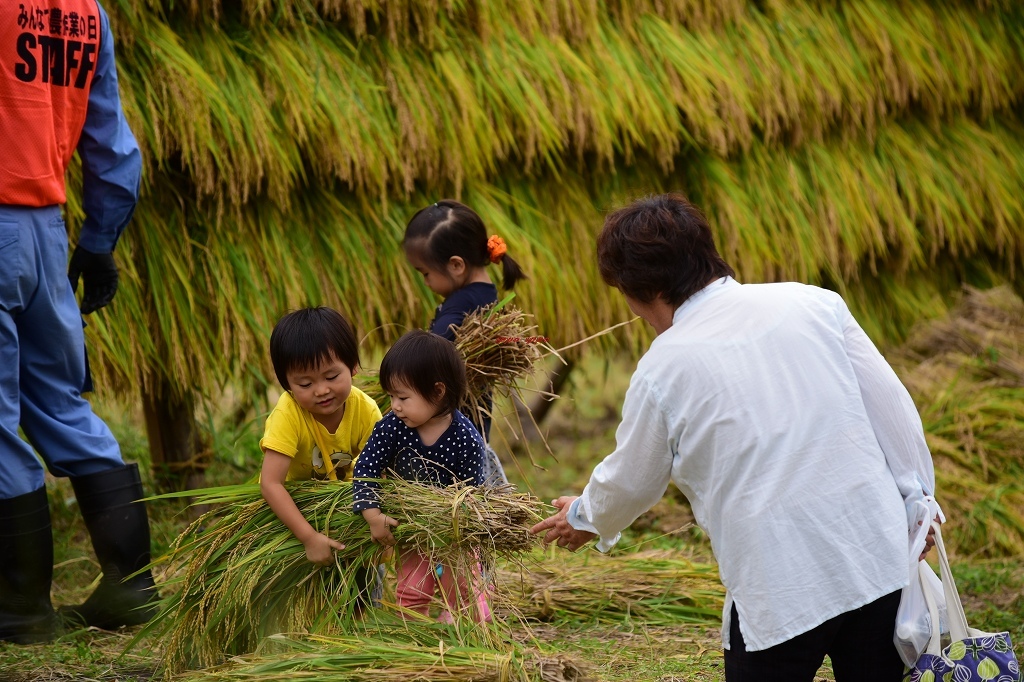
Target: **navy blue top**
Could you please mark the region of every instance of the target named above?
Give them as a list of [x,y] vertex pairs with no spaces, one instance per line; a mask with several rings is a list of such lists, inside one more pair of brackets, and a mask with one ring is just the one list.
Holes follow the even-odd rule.
[[353,507],[356,514],[365,509],[379,508],[378,483],[359,478],[381,479],[386,471],[392,471],[403,479],[429,483],[439,487],[445,487],[457,482],[468,482],[476,486],[483,484],[482,467],[485,446],[479,433],[465,415],[456,410],[450,425],[432,446],[425,445],[416,430],[407,426],[391,411],[376,424],[368,441],[356,461],[353,476]]
[[497,288],[493,283],[483,282],[474,282],[460,288],[450,294],[440,306],[436,309],[435,316],[430,326],[430,331],[451,341],[455,342],[455,335],[452,328],[461,325],[467,315],[483,307],[497,302]]

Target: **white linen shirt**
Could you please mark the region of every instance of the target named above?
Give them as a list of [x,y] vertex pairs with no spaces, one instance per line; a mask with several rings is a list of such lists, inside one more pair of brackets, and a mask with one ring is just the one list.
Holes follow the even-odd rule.
[[731,606],[735,602],[747,651],[759,651],[786,641],[842,613],[860,607],[907,585],[907,504],[934,490],[934,474],[920,418],[907,390],[854,319],[840,296],[821,288],[794,283],[742,285],[727,276],[709,285],[675,309],[672,326],[657,337],[639,362],[626,395],[614,451],[598,464],[580,498],[569,508],[568,521],[575,528],[600,534],[598,549],[608,551],[624,529],[662,497],[671,479],[689,499],[697,523],[708,533],[727,594],[723,617],[723,644],[728,649]]

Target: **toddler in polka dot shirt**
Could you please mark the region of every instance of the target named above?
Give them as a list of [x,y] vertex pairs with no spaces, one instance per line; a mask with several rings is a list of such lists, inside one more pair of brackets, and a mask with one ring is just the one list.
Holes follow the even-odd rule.
[[[481,471],[485,448],[482,438],[468,418],[457,409],[467,390],[465,363],[452,343],[427,331],[415,330],[402,336],[383,358],[379,374],[381,386],[391,398],[392,409],[375,427],[355,466],[353,482],[354,511],[366,518],[373,541],[389,547],[396,543],[391,530],[398,522],[381,512],[378,494],[379,485],[374,480],[390,475],[444,487],[459,482],[479,485],[483,483]],[[478,621],[490,621],[490,611],[480,575],[457,576],[447,567],[437,567],[428,557],[412,549],[399,550],[397,595],[398,604],[409,611],[427,615],[435,592],[438,588],[447,607],[439,619],[450,622],[453,613],[475,611],[472,615]]]

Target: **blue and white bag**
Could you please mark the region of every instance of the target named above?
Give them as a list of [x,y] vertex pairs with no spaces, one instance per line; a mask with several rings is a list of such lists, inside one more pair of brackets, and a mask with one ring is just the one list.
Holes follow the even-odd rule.
[[[905,678],[912,682],[1021,682],[1021,670],[1011,645],[1008,632],[990,633],[968,627],[962,604],[952,576],[938,524],[933,524],[947,611],[951,641],[947,647],[941,647],[939,628],[934,628],[926,651],[907,672]],[[926,590],[925,595],[933,624],[939,620],[938,603]]]

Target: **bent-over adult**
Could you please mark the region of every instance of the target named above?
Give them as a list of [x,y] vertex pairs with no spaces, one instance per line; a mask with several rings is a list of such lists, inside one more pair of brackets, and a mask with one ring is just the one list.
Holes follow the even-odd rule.
[[597,465],[581,496],[555,499],[558,512],[532,529],[549,541],[574,550],[599,535],[598,550],[607,551],[619,540],[620,532],[659,500],[672,480],[688,498],[696,521],[709,536],[726,592],[722,631],[727,681],[810,681],[828,654],[837,680],[900,680],[904,668],[892,639],[901,590],[907,584],[908,506],[934,490],[934,473],[921,422],[910,395],[835,292],[797,283],[741,284],[716,249],[706,217],[683,197],[669,194],[642,199],[609,215],[597,243],[598,266],[605,282],[623,292],[631,310],[652,325],[657,335],[635,369],[624,401],[615,450]]

